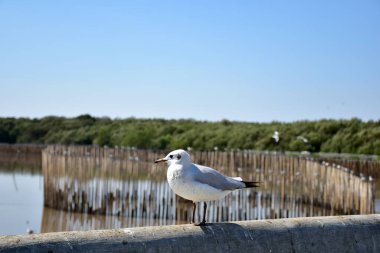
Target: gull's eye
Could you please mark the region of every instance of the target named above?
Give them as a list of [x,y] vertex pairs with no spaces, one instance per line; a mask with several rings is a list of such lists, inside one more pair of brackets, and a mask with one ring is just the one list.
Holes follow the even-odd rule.
[[170,155],[169,158],[172,159],[173,157],[173,155]]
[[179,153],[177,156],[178,160],[181,159],[181,155]]

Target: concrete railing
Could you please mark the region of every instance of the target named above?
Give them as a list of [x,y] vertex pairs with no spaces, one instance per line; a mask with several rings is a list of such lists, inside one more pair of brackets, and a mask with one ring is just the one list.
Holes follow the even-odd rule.
[[49,253],[70,252],[190,252],[280,252],[380,252],[380,215],[360,215],[354,216],[320,217],[236,222],[230,223],[216,223],[201,227],[190,225],[183,225],[131,228],[124,229],[53,233],[28,235],[6,236],[0,237],[0,252],[45,252]]

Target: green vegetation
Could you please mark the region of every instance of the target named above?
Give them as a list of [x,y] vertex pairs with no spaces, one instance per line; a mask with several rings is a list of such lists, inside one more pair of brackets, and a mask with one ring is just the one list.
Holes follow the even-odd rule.
[[[133,146],[138,148],[165,149],[184,148],[191,147],[198,150],[210,150],[217,146],[219,150],[228,149],[283,150],[292,151],[329,152],[363,154],[375,154],[380,155],[380,120],[364,122],[358,119],[344,120],[301,121],[290,123],[275,122],[267,123],[255,123],[235,122],[224,120],[217,122],[208,122],[188,120],[139,119],[131,118],[123,119],[95,118],[89,115],[82,115],[75,118],[67,118],[50,116],[39,119],[17,118],[0,118],[0,142],[15,143],[74,144],[89,144],[115,146]],[[272,137],[274,131],[278,131],[280,135],[280,140],[277,144]]]

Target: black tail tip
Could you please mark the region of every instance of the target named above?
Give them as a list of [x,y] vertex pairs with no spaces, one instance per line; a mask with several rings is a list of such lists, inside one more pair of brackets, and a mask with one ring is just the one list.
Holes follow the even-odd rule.
[[244,184],[245,182],[246,188],[248,188],[260,187],[261,182],[249,182],[243,181]]

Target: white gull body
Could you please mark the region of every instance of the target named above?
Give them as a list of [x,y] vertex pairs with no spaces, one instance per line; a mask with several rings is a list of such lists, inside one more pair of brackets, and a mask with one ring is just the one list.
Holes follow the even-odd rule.
[[183,150],[176,150],[169,153],[165,158],[157,160],[156,162],[167,162],[169,165],[167,172],[167,180],[172,190],[178,195],[193,202],[210,201],[221,199],[233,190],[251,187],[257,187],[256,182],[243,182],[240,177],[228,177],[213,169],[208,167],[192,163],[189,154]]
[[224,197],[233,190],[251,187],[258,187],[258,182],[245,182],[239,177],[228,177],[213,169],[205,166],[194,164],[191,161],[189,154],[185,151],[180,149],[171,152],[164,158],[156,160],[155,163],[162,162],[168,163],[167,178],[169,185],[176,194],[186,199],[193,201],[193,207],[192,222],[194,223],[195,212],[196,208],[196,202],[204,201],[203,220],[198,225],[205,225],[206,221],[205,219],[207,206],[206,201],[218,200]]

